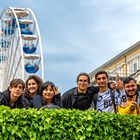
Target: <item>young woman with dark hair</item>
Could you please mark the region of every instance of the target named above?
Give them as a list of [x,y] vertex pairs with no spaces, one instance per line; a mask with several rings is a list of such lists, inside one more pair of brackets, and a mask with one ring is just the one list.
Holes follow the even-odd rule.
[[35,95],[40,93],[40,90],[43,82],[41,78],[36,75],[30,75],[26,81],[26,86],[24,95],[27,100],[29,101],[31,109],[33,106],[33,98]]
[[40,95],[35,95],[33,98],[33,107],[36,108],[40,109],[41,108],[48,108],[52,109],[57,108],[61,108],[62,106],[61,100],[61,96],[59,91],[57,87],[55,86],[53,82],[48,81],[44,83],[43,83],[42,87],[41,85]]

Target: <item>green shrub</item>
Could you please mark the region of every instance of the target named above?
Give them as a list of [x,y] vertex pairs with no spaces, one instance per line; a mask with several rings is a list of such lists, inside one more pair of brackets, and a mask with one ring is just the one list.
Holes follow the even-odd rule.
[[124,115],[108,113],[99,113],[92,111],[67,110],[66,109],[56,110],[52,110],[46,109],[42,110],[30,109],[27,110],[23,109],[14,109],[12,110],[6,107],[2,106],[0,108],[0,139],[5,140],[21,140],[19,139],[27,140],[128,140],[126,139],[135,140],[140,140],[140,116],[130,115]]

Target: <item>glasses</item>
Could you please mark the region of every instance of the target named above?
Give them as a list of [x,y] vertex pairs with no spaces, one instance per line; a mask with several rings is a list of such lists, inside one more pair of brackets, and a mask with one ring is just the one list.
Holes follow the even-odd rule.
[[80,82],[84,82],[84,83],[89,81],[85,80],[77,80]]

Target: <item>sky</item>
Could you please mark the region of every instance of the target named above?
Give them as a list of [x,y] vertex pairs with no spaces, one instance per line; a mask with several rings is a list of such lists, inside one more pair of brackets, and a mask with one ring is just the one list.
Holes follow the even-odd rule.
[[29,8],[32,9],[36,16],[40,30],[41,37],[42,41],[44,58],[44,62],[45,80],[53,81],[55,85],[59,87],[60,92],[63,93],[72,87],[76,86],[76,78],[79,73],[84,72],[90,73],[91,72],[111,59],[140,40],[140,1],[138,0],[85,0],[24,0],[0,0],[0,11],[9,6],[25,8]]

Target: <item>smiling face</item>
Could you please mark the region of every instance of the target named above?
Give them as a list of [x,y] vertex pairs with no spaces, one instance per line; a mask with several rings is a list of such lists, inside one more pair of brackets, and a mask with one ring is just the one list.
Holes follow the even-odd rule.
[[108,79],[106,75],[107,74],[99,74],[98,76],[97,74],[96,81],[97,85],[98,83],[99,88],[107,88],[108,86]]
[[136,83],[132,80],[127,83],[125,83],[124,87],[126,92],[128,96],[133,97],[133,94],[134,96],[137,90],[137,86]]
[[86,75],[83,75],[79,76],[77,83],[78,91],[78,92],[85,93],[86,93],[89,83],[88,78]]
[[29,81],[28,79],[27,87],[29,92],[29,96],[31,96],[31,97],[35,95],[36,94],[38,89],[38,85],[36,81],[34,79],[30,79]]
[[55,94],[55,92],[53,88],[55,88],[53,86],[49,85],[43,90],[42,97],[43,95],[43,98],[48,102],[46,103],[51,103],[51,101],[53,97]]

